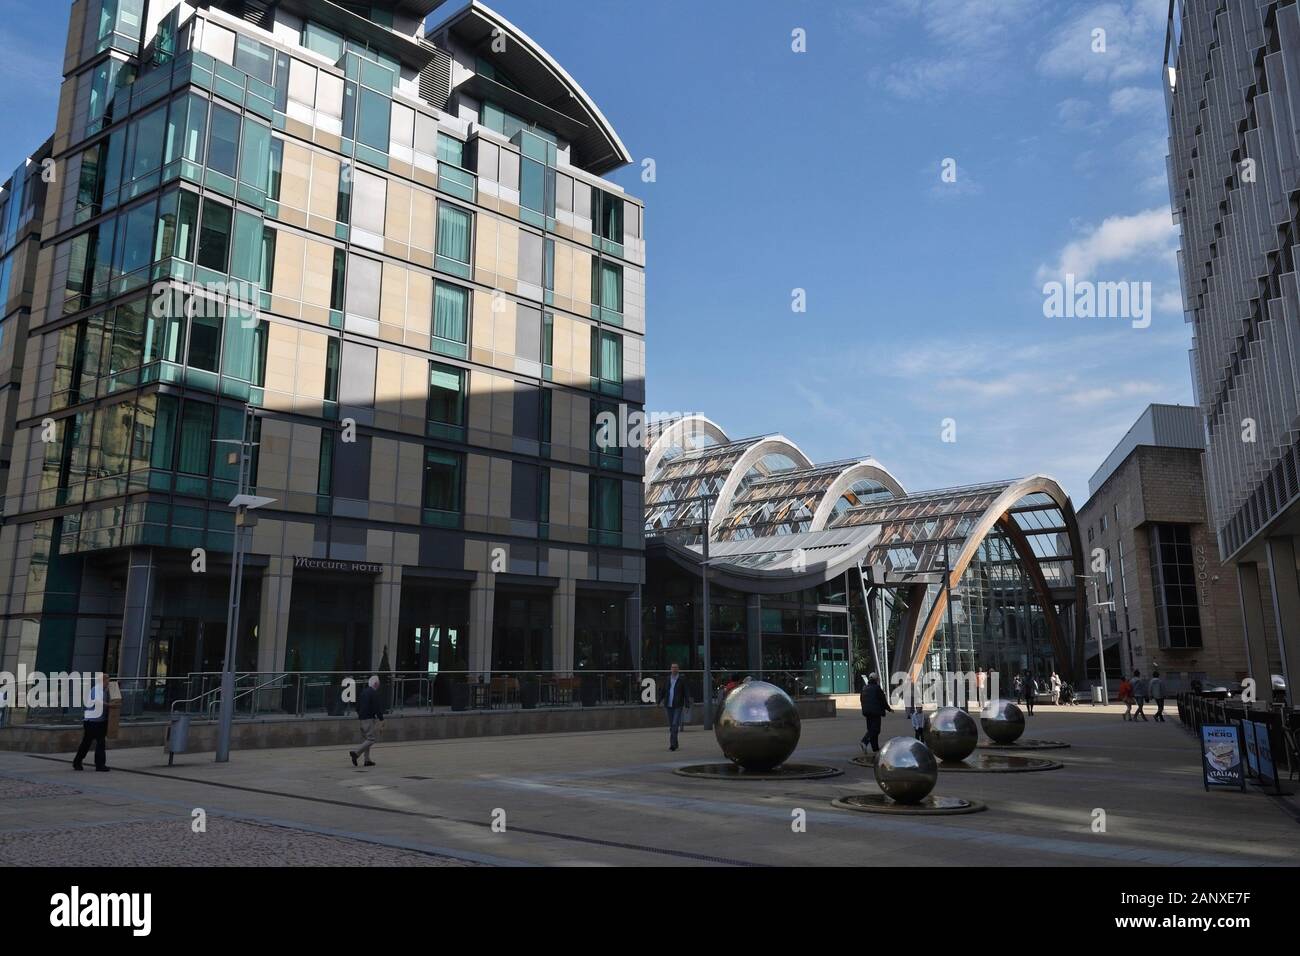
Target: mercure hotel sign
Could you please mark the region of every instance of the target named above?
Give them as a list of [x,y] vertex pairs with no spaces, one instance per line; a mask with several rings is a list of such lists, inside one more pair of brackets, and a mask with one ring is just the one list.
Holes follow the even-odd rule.
[[315,558],[300,556],[294,556],[294,569],[330,571],[363,574],[376,574],[382,572],[382,565],[377,563],[358,562]]

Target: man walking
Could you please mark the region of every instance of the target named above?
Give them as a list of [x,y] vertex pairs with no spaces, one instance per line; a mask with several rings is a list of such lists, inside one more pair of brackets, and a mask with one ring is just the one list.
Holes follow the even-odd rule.
[[358,749],[349,752],[353,765],[357,766],[359,757],[365,755],[364,766],[375,766],[375,762],[370,759],[370,751],[377,739],[379,725],[384,721],[384,712],[379,691],[380,681],[378,675],[372,675],[357,701],[357,711],[361,726],[362,742]]
[[1059,706],[1061,702],[1062,681],[1057,673],[1053,671],[1050,678],[1050,686],[1053,705]]
[[1032,671],[1026,670],[1023,676],[1023,682],[1025,706],[1027,715],[1032,717],[1036,688],[1036,681],[1033,675]]
[[1158,722],[1167,722],[1163,714],[1165,694],[1162,680],[1157,669],[1153,670],[1151,679],[1147,688],[1149,696],[1156,703],[1156,711],[1153,719]]
[[862,750],[868,753],[874,751],[878,752],[880,748],[879,737],[883,715],[891,710],[887,698],[879,683],[878,675],[871,672],[860,694],[861,709],[867,724],[867,730],[861,742]]
[[1144,721],[1149,720],[1143,709],[1148,692],[1147,682],[1141,676],[1139,670],[1134,670],[1132,685],[1132,692],[1136,705],[1132,720],[1136,721],[1139,717]]
[[110,770],[106,763],[106,735],[108,727],[108,709],[107,674],[99,673],[88,688],[83,718],[83,737],[72,764],[74,770],[82,772],[84,759],[93,743],[95,750],[95,771],[106,772]]
[[675,662],[670,665],[668,684],[664,696],[664,706],[667,712],[670,738],[670,751],[676,751],[678,747],[678,735],[682,722],[685,708],[691,703],[686,682],[680,673],[678,664]]

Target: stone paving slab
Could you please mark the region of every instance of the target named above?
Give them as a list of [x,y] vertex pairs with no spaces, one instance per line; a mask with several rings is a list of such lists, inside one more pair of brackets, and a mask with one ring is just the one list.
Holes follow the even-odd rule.
[[[115,773],[75,780],[83,795],[33,801],[0,800],[0,831],[178,815],[187,826],[191,808],[202,806],[213,816],[265,822],[403,849],[492,863],[546,865],[1072,865],[1296,865],[1300,860],[1300,803],[1293,797],[1203,791],[1196,739],[1175,722],[1131,724],[1100,708],[1079,707],[1034,715],[1027,734],[1070,742],[1071,749],[1053,752],[1065,766],[1049,774],[942,776],[936,794],[961,796],[988,804],[988,811],[968,817],[896,819],[845,813],[829,806],[834,797],[877,791],[871,771],[852,764],[864,726],[856,715],[806,722],[795,760],[837,765],[845,775],[828,780],[732,783],[676,777],[676,767],[719,759],[713,735],[694,727],[682,734],[680,751],[669,754],[662,729],[385,743],[375,746],[376,768],[352,768],[346,745],[232,752],[230,764],[215,765],[210,754],[185,754],[170,768],[157,750],[109,751]],[[68,756],[0,755],[0,772],[48,784],[69,784]],[[884,736],[911,734],[901,714],[888,716]],[[806,815],[806,832],[791,827],[796,810]],[[1105,832],[1093,827],[1103,812]]]
[[0,865],[57,866],[73,862],[81,866],[230,866],[253,867],[280,866],[389,866],[398,867],[474,865],[446,857],[403,850],[289,828],[216,818],[208,819],[205,832],[193,833],[189,818],[179,817],[166,821],[130,821],[102,823],[91,826],[43,828],[0,833]]

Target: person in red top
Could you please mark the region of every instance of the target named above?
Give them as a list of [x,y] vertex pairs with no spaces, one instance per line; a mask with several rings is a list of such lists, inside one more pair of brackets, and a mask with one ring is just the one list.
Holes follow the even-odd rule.
[[1121,683],[1118,689],[1118,694],[1120,699],[1125,705],[1125,711],[1122,718],[1126,720],[1135,719],[1131,717],[1131,711],[1134,701],[1134,697],[1132,684],[1128,678],[1124,678]]
[[723,689],[722,698],[723,702],[731,692],[733,690],[740,685],[740,679],[739,674],[733,673]]

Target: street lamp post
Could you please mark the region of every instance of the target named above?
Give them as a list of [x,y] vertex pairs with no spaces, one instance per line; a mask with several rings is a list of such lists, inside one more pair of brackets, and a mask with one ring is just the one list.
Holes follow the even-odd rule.
[[220,717],[215,762],[228,762],[233,721],[235,682],[235,662],[244,559],[244,531],[255,523],[255,518],[250,517],[249,512],[276,500],[249,494],[250,464],[249,448],[255,445],[251,438],[256,414],[252,406],[246,406],[241,439],[215,439],[215,444],[239,444],[239,452],[229,452],[229,461],[238,463],[238,493],[228,504],[235,509],[235,523],[228,611],[220,696]]
[[1104,653],[1104,642],[1102,628],[1101,607],[1115,607],[1115,601],[1100,602],[1096,576],[1081,574],[1077,576],[1091,581],[1094,598],[1094,605],[1097,610],[1097,632],[1099,663],[1101,674],[1101,683],[1103,694],[1103,703],[1108,703],[1109,699]]

